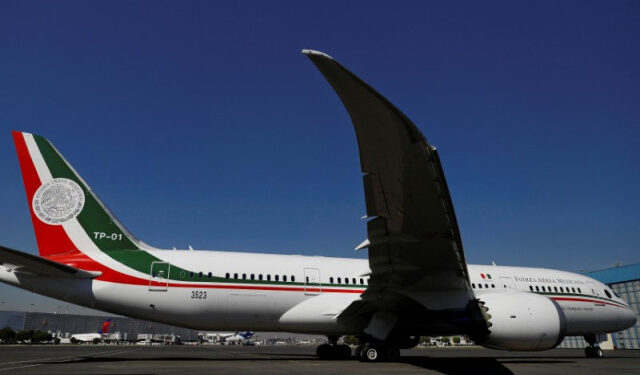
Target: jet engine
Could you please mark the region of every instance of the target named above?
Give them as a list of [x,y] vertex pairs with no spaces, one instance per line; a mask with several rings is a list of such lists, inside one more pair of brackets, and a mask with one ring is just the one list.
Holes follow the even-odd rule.
[[547,350],[555,347],[563,340],[566,330],[566,319],[559,305],[554,301],[548,298],[534,293],[512,292],[506,292],[482,295],[478,297],[480,305],[484,310],[489,323],[488,333],[480,337],[474,337],[475,342],[486,347],[503,350],[526,351]]

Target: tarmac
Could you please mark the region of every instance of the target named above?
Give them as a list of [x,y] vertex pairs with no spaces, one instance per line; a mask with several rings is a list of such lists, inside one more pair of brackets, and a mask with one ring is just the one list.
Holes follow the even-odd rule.
[[136,374],[170,374],[174,375],[211,374],[221,375],[226,374],[338,374],[343,375],[365,374],[369,375],[388,374],[557,374],[565,375],[583,374],[640,374],[640,351],[627,350],[617,351],[605,351],[605,358],[597,359],[585,358],[583,350],[563,349],[532,353],[495,351],[481,348],[432,348],[403,350],[400,361],[393,363],[361,363],[356,360],[322,361],[314,356],[315,346],[256,346],[252,347],[230,346],[170,346],[60,345],[0,346],[0,374],[115,374],[119,375]]

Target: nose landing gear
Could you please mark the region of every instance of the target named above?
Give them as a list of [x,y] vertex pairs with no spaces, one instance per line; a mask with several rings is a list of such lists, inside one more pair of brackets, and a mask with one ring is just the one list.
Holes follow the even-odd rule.
[[585,353],[586,357],[591,358],[603,358],[603,353],[602,349],[598,345],[599,341],[597,340],[599,335],[591,334],[583,336],[585,340],[589,345],[585,349]]
[[600,347],[594,346],[589,346],[585,348],[585,351],[586,357],[591,358],[602,358],[603,356],[603,352]]

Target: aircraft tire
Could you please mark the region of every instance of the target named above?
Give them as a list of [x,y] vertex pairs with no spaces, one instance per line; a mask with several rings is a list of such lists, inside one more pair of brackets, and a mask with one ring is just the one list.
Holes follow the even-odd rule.
[[359,361],[364,361],[363,358],[363,356],[364,344],[359,344],[355,350],[355,354],[354,352],[355,358]]
[[379,362],[383,360],[383,351],[380,346],[373,343],[366,343],[362,351],[362,362]]
[[604,354],[601,348],[592,346],[585,347],[585,351],[586,357],[591,358],[601,358],[605,355]]
[[323,344],[319,346],[318,345],[316,352],[317,356],[322,360],[333,359],[334,355],[334,348],[332,345],[328,344]]
[[351,352],[351,348],[347,345],[339,345],[335,347],[339,359],[347,360],[351,358],[352,353]]

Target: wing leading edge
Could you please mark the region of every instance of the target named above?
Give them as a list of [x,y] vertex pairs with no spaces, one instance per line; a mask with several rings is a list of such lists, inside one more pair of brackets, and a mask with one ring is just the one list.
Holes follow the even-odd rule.
[[403,298],[410,298],[430,310],[464,309],[475,297],[471,288],[459,230],[451,198],[437,150],[429,144],[419,129],[399,110],[383,96],[328,55],[317,51],[303,50],[327,80],[340,98],[350,115],[357,137],[362,171],[368,221],[367,226],[368,238],[360,247],[368,247],[371,274],[369,286],[361,298],[375,306],[375,311],[392,311]]

